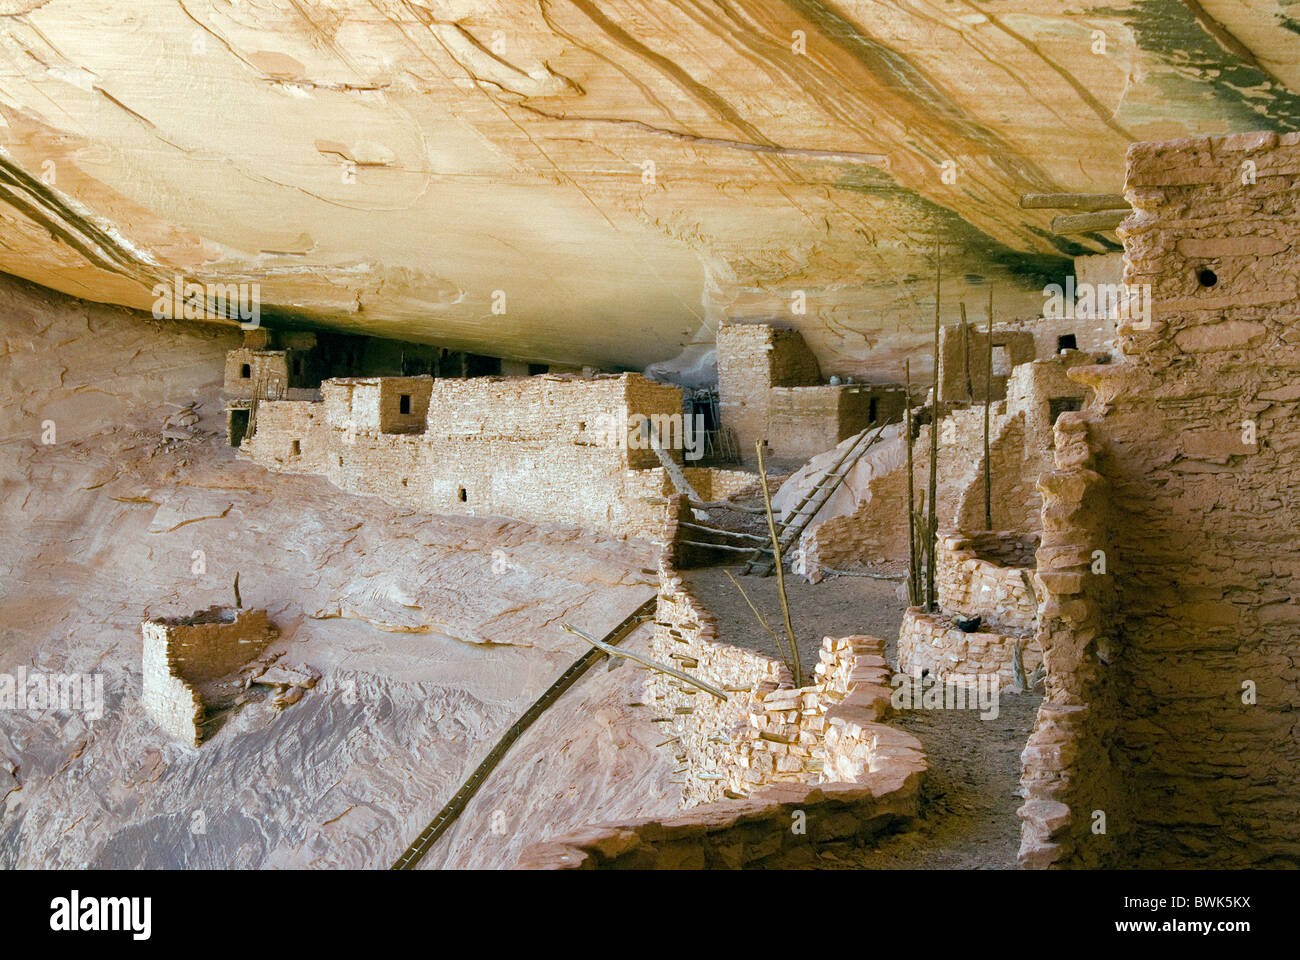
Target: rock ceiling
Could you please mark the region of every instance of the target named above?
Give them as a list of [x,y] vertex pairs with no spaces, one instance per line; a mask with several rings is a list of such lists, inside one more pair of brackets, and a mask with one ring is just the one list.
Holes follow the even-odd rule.
[[[946,305],[965,299],[980,320],[991,281],[1003,316],[1036,314],[1044,282],[1070,268],[1067,256],[1116,249],[1113,235],[1055,236],[1050,211],[1018,209],[1018,196],[1032,192],[1119,192],[1130,141],[1300,125],[1300,0],[1163,0],[1091,7],[1048,0],[837,0],[446,0],[131,0],[0,0],[0,269],[80,297],[150,310],[155,282],[178,274],[200,282],[259,282],[266,314],[532,360],[642,366],[708,340],[721,317],[785,319],[801,328],[829,371],[891,370],[901,351],[924,342],[933,311],[934,242],[942,242]],[[800,290],[807,312],[791,311]]]

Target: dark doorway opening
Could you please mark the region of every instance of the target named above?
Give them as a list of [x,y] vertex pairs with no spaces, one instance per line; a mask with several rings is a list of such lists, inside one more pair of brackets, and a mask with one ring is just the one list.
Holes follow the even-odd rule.
[[228,412],[230,416],[229,425],[229,438],[231,447],[239,447],[242,441],[247,434],[250,416],[250,411],[245,409],[232,409]]
[[1057,341],[1057,348],[1058,352],[1069,350],[1077,350],[1077,336],[1072,334],[1058,336]]

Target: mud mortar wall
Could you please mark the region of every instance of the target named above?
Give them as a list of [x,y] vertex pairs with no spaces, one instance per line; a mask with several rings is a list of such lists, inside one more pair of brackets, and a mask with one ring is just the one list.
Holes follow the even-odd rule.
[[989,625],[1022,630],[1032,629],[1035,619],[1035,603],[1032,588],[1034,565],[1032,552],[1021,567],[991,561],[979,553],[979,546],[1002,535],[1013,542],[1018,539],[1015,534],[984,533],[974,537],[967,537],[955,531],[939,531],[936,558],[936,585],[941,609],[970,616],[978,615]]
[[[1085,413],[1065,413],[1055,424],[1055,469],[1044,474],[1039,484],[1043,497],[1043,528],[1035,582],[1040,606],[1035,638],[1046,666],[1045,697],[1021,760],[1025,802],[1018,812],[1022,822],[1021,865],[1027,867],[1071,866],[1098,867],[1113,857],[1116,838],[1127,830],[1127,814],[1110,760],[1116,708],[1107,664],[1114,658],[1114,575],[1093,574],[1096,557],[1113,555],[1110,487],[1096,469],[1094,445]],[[1107,817],[1104,833],[1094,831],[1095,810]]]
[[[1110,796],[1071,806],[1073,849],[1057,850],[1056,863],[1118,862],[1148,867],[1300,864],[1300,824],[1291,813],[1300,785],[1300,668],[1296,654],[1300,628],[1300,504],[1300,329],[1295,302],[1300,261],[1300,135],[1254,134],[1134,145],[1129,151],[1126,193],[1135,210],[1119,231],[1125,243],[1126,284],[1151,284],[1153,319],[1149,329],[1125,320],[1118,325],[1122,363],[1075,368],[1070,375],[1097,390],[1086,428],[1097,451],[1095,472],[1107,488],[1113,543],[1105,555],[1118,610],[1112,631],[1089,610],[1088,584],[1104,579],[1085,572],[1078,535],[1053,536],[1045,521],[1039,571],[1061,564],[1060,615],[1048,615],[1047,627],[1064,631],[1047,653],[1051,701],[1091,710],[1095,725],[1105,709],[1114,737],[1089,733],[1084,742],[1110,745]],[[1096,855],[1078,820],[1092,810],[1105,810],[1113,854]],[[1091,481],[1082,473],[1053,480],[1060,505],[1087,499]],[[1074,762],[1071,780],[1091,775],[1082,761]]]

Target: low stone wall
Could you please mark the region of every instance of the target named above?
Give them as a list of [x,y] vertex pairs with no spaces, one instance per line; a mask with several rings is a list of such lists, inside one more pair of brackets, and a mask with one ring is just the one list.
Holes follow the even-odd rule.
[[711,467],[688,467],[682,470],[688,481],[706,501],[721,501],[733,496],[746,495],[756,495],[759,491],[759,478],[757,472]]
[[905,613],[898,640],[899,671],[914,675],[926,672],[944,679],[956,679],[984,674],[997,674],[1004,683],[1015,682],[1014,658],[1016,647],[1020,645],[1024,673],[1027,678],[1042,662],[1041,648],[1035,637],[1027,631],[1004,633],[985,631],[965,632],[954,626],[950,614],[928,613],[918,607],[911,607]]
[[528,868],[701,868],[780,867],[813,860],[813,844],[844,840],[861,840],[906,822],[918,812],[920,782],[927,767],[918,740],[879,721],[889,713],[891,693],[882,640],[872,637],[825,638],[813,686],[793,689],[786,665],[760,654],[716,642],[715,621],[664,562],[653,652],[657,659],[670,658],[680,669],[730,693],[725,702],[655,671],[647,675],[647,699],[667,717],[677,760],[687,767],[683,812],[669,817],[599,825],[533,846],[524,852],[519,865]]
[[[1034,539],[1007,532],[968,536],[956,531],[940,531],[936,556],[936,583],[940,608],[945,611],[981,617],[986,625],[1018,631],[1032,631],[1036,618],[1036,602],[1032,588]],[[1019,562],[1024,565],[1005,565],[990,557]]]
[[239,610],[215,606],[183,618],[156,618],[143,622],[142,685],[142,704],[164,731],[178,740],[196,747],[200,744],[204,709],[197,685],[224,677],[258,656],[278,633],[263,610]]
[[730,787],[744,778],[734,744],[747,725],[751,699],[792,684],[790,671],[783,663],[759,653],[717,642],[717,621],[686,588],[671,565],[660,563],[660,585],[651,657],[699,677],[730,695],[724,702],[696,687],[653,671],[646,678],[646,701],[660,717],[666,717],[665,736],[675,736],[674,751],[678,761],[686,766],[683,802],[688,806],[725,798]]

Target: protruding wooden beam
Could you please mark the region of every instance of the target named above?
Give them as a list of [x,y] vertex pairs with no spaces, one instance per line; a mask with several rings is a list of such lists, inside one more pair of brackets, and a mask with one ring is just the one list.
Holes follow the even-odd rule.
[[1079,234],[1100,231],[1114,231],[1126,217],[1130,215],[1131,210],[1126,208],[1117,210],[1105,210],[1080,214],[1062,215],[1052,218],[1051,231],[1058,234]]
[[1029,194],[1020,196],[1019,205],[1021,209],[1066,209],[1088,211],[1112,210],[1129,207],[1128,202],[1122,194],[1087,194],[1054,193],[1050,194]]

